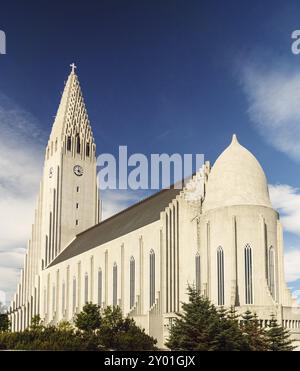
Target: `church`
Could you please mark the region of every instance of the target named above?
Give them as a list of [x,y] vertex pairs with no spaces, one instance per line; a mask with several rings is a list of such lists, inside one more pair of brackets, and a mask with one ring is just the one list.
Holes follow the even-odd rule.
[[266,177],[262,168],[254,155],[241,145],[235,135],[229,145],[220,155],[212,166],[208,161],[179,189],[173,187],[162,190],[105,220],[101,221],[101,209],[97,181],[96,146],[75,67],[73,66],[64,89],[45,153],[45,162],[36,205],[34,221],[18,286],[10,307],[10,316],[13,331],[23,330],[30,325],[32,316],[39,314],[45,324],[55,324],[63,320],[72,321],[74,314],[80,312],[86,302],[94,302],[103,308],[110,305],[118,306],[149,334],[158,340],[158,346],[163,347],[170,327],[183,302],[187,301],[187,285],[192,284],[217,306],[234,306],[239,313],[249,309],[257,315],[266,326],[272,314],[300,341],[300,310],[286,285],[284,273],[284,255],[283,232],[278,212],[274,210],[270,201]]

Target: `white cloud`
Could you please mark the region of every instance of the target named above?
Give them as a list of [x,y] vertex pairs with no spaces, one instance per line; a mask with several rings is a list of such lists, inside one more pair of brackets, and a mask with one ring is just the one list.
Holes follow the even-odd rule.
[[[270,197],[274,208],[280,212],[280,218],[285,231],[293,233],[300,237],[300,190],[285,184],[279,184],[277,185],[269,185]],[[300,242],[298,247],[290,247],[285,249],[284,257],[285,269],[285,274],[287,282],[292,282],[300,279]]]
[[241,84],[248,101],[248,111],[250,118],[266,141],[282,152],[286,154],[295,160],[300,160],[300,148],[299,144],[300,140],[300,74],[299,69],[288,68],[287,64],[283,62],[280,66],[269,63],[264,67],[256,63],[245,63],[240,73]]
[[128,190],[105,190],[101,192],[102,208],[102,218],[103,220],[121,211],[139,201],[147,196],[147,193],[143,190],[136,191]]
[[292,282],[300,279],[300,248],[292,248],[285,252],[284,263],[285,261],[285,274],[287,282]]
[[26,247],[26,241],[30,238],[31,225],[33,221],[34,208],[42,167],[43,145],[43,134],[38,127],[38,123],[34,117],[19,107],[2,94],[0,94],[0,206],[0,291],[5,292],[8,301],[16,289]]
[[285,231],[294,233],[300,236],[300,190],[285,184],[280,184],[276,185],[269,185],[270,197],[274,208],[278,210],[280,213],[281,220]]

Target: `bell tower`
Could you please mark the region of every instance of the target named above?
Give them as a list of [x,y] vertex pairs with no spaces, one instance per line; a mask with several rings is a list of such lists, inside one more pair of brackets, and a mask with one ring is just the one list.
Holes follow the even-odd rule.
[[74,239],[76,235],[99,222],[99,202],[96,171],[96,147],[91,127],[78,78],[75,71],[76,67],[73,62],[60,102],[46,150],[42,187],[42,210],[41,243],[43,247],[41,253],[44,267],[48,266],[55,257]]

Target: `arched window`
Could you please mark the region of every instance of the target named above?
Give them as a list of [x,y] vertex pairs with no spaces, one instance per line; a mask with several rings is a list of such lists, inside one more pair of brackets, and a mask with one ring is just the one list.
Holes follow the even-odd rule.
[[223,249],[220,245],[217,250],[217,270],[218,296],[218,305],[224,305],[224,254]]
[[64,315],[65,311],[65,282],[63,282],[62,285],[62,315]]
[[135,301],[135,260],[133,256],[130,259],[130,307],[131,309],[134,305]]
[[71,138],[72,137],[68,136],[67,141],[67,150],[70,151],[71,151]]
[[113,270],[113,306],[117,306],[117,277],[118,279],[117,265],[118,264],[114,263]]
[[72,307],[73,307],[73,311],[75,314],[76,308],[76,279],[74,276],[73,281],[73,294],[72,292],[73,296],[72,294],[73,298]]
[[198,252],[195,257],[195,269],[196,285],[196,289],[199,293],[201,289],[201,285],[200,268],[200,256]]
[[45,315],[49,314],[47,312],[47,291],[45,286],[44,289],[44,311]]
[[80,154],[81,148],[80,137],[77,133],[76,138],[76,145],[77,153]]
[[155,301],[155,254],[153,248],[150,252],[150,307],[154,305]]
[[52,314],[54,315],[56,311],[56,290],[55,285],[53,285],[52,290]]
[[85,276],[85,281],[84,286],[85,292],[84,290],[85,294],[84,293],[85,297],[84,295],[85,301],[85,303],[88,303],[88,297],[89,299],[88,291],[88,287],[89,289],[88,284],[89,284],[88,281],[88,273],[86,273]]
[[88,142],[86,145],[86,156],[89,157],[90,155],[90,145]]
[[246,244],[245,248],[244,249],[244,253],[245,273],[245,303],[248,304],[253,304],[253,298],[252,277],[252,250],[249,244]]
[[98,305],[101,306],[102,304],[102,272],[101,267],[98,271]]
[[268,278],[269,288],[272,296],[275,300],[275,250],[273,246],[272,245],[269,249],[269,255],[268,264],[269,262],[268,271]]

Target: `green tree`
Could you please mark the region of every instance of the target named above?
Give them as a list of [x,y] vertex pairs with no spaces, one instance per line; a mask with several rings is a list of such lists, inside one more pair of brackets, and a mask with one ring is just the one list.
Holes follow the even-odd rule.
[[73,325],[68,321],[64,320],[62,320],[58,323],[57,328],[61,331],[73,331],[74,329]]
[[0,315],[0,332],[6,332],[10,330],[10,321],[7,313],[3,313],[1,314]]
[[264,351],[268,350],[268,343],[265,330],[260,324],[260,322],[256,314],[252,314],[251,310],[247,310],[242,316],[242,320],[240,324],[240,327],[247,343],[250,351]]
[[167,347],[174,350],[212,351],[218,348],[218,340],[215,335],[220,334],[220,322],[226,317],[220,315],[214,305],[212,305],[208,299],[200,295],[194,287],[188,287],[189,303],[182,303],[182,311],[178,313],[173,325],[170,329],[170,335],[168,340],[166,343]]
[[121,309],[118,307],[114,307],[108,306],[104,311],[102,317],[102,323],[98,334],[100,342],[104,348],[127,351],[134,350],[138,351],[145,350],[154,350],[155,349],[156,340],[145,333],[145,331],[136,325],[134,320],[128,317],[123,318]]
[[274,351],[291,351],[296,348],[293,345],[293,341],[290,337],[290,332],[286,329],[279,325],[276,318],[274,314],[273,314],[270,321],[268,328],[266,332],[269,350]]
[[83,308],[83,309],[80,313],[75,315],[75,324],[78,329],[85,332],[94,332],[98,329],[100,328],[101,322],[101,317],[100,308],[97,304],[87,303]]
[[220,317],[218,326],[215,333],[215,341],[214,339],[215,346],[214,350],[219,351],[234,351],[249,350],[247,342],[239,326],[238,315],[237,315],[234,307],[231,307],[229,311],[221,307],[218,312]]
[[41,319],[39,315],[35,315],[31,320],[31,324],[29,328],[31,331],[40,332],[44,330],[45,328],[42,323]]

